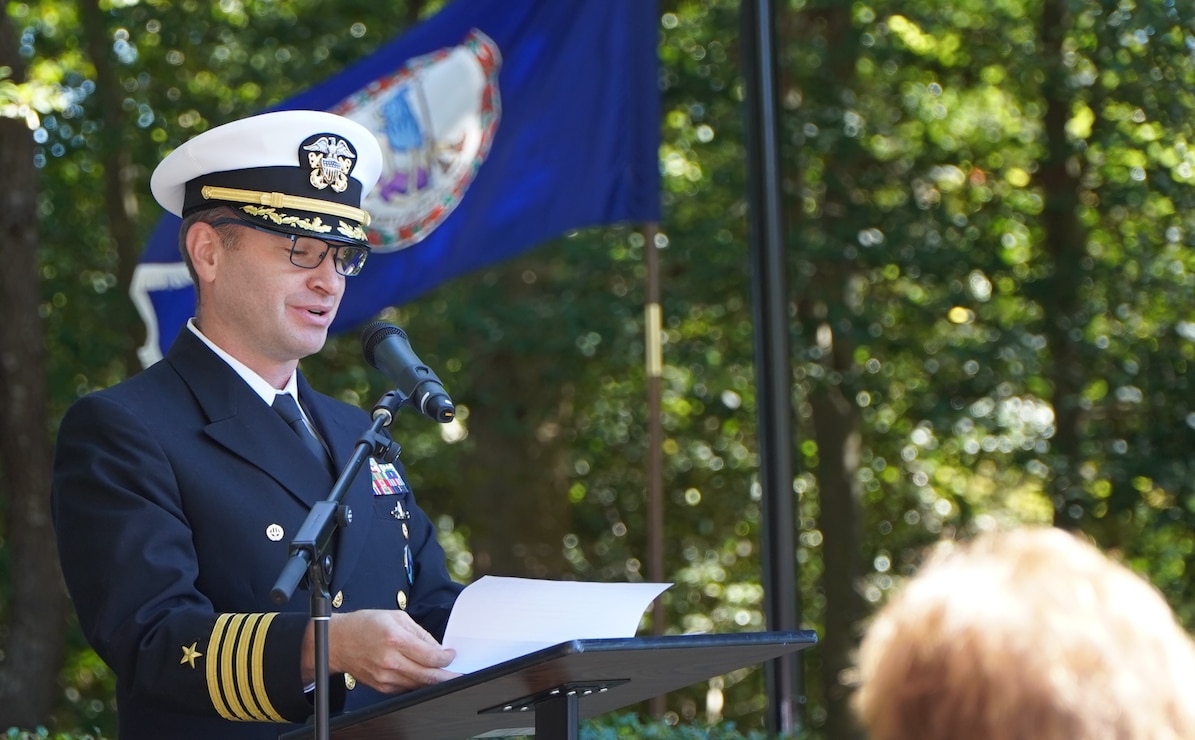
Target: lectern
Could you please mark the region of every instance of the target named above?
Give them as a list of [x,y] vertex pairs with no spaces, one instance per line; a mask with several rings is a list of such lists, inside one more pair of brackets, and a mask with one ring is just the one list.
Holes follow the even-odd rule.
[[[813,631],[789,631],[572,640],[439,684],[394,697],[366,709],[342,715],[331,720],[331,735],[334,740],[458,740],[535,734],[538,740],[574,740],[579,737],[579,720],[624,707],[717,676],[810,647],[817,642]],[[314,737],[314,728],[286,733],[283,740],[303,740]]]

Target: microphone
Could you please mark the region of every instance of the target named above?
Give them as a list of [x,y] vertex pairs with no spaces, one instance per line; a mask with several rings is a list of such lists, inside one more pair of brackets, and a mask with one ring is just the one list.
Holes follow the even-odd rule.
[[393,325],[378,320],[366,326],[362,335],[362,346],[365,358],[370,365],[381,371],[397,385],[397,390],[413,403],[419,412],[437,422],[444,423],[452,421],[455,415],[455,407],[436,374],[415,355],[404,331]]

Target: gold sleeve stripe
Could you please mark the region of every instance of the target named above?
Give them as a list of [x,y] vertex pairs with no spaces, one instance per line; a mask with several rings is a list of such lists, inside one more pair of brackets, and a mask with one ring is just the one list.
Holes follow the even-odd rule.
[[[230,669],[235,673],[234,684],[234,692],[241,710],[245,715],[260,721],[265,719],[254,701],[252,686],[249,679],[249,666],[250,660],[241,659],[241,652],[238,648],[234,653],[235,657]],[[256,628],[261,616],[257,614],[244,615],[238,639],[238,645],[255,645],[254,636],[257,632]]]
[[217,712],[222,718],[233,721],[257,721],[286,722],[269,701],[265,686],[264,649],[269,626],[277,614],[229,614],[218,616],[209,641],[206,677],[210,699]]
[[249,683],[251,693],[255,704],[260,712],[268,721],[279,722],[287,721],[273,708],[265,689],[264,648],[265,640],[271,623],[277,615],[273,613],[261,614],[255,628],[254,644],[261,646],[253,651],[249,661],[252,671]]
[[219,674],[220,668],[224,662],[224,657],[219,654],[220,647],[224,642],[230,619],[236,616],[231,614],[222,614],[218,617],[212,632],[211,638],[208,648],[208,661],[206,674],[209,696],[219,715],[226,720],[232,720],[236,719],[224,700],[221,688],[222,684]]
[[236,682],[235,675],[237,656],[243,639],[242,631],[246,618],[251,615],[239,614],[234,614],[229,621],[225,639],[220,647],[219,656],[221,682],[224,699],[235,719],[248,720],[254,719],[244,706],[239,693],[239,686]]
[[[236,687],[233,677],[233,665],[239,640],[240,629],[246,615],[240,614],[228,614],[226,619],[220,644],[209,655],[217,655],[218,678],[215,690],[220,695],[226,719],[248,721],[253,718],[248,717],[236,695]],[[209,694],[214,689],[209,683]]]

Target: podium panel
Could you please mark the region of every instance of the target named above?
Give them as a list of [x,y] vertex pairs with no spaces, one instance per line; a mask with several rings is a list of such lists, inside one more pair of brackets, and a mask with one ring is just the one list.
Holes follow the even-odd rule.
[[[534,734],[545,740],[577,738],[577,722],[673,691],[707,679],[811,647],[818,639],[813,631],[791,631],[576,640],[559,644],[452,680],[399,695],[362,710],[335,717],[331,722],[331,736],[336,740],[460,740],[477,737],[504,737]],[[314,738],[314,728],[283,734],[283,740]]]

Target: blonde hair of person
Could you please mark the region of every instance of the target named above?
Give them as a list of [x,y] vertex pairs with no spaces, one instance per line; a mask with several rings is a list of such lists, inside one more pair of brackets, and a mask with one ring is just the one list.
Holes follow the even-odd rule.
[[913,578],[880,610],[862,642],[859,660],[860,685],[853,704],[872,740],[1019,740],[1172,740],[1195,737],[1195,647],[1158,591],[1147,581],[1074,536],[1057,529],[1037,528],[981,535],[967,544],[939,548]]

